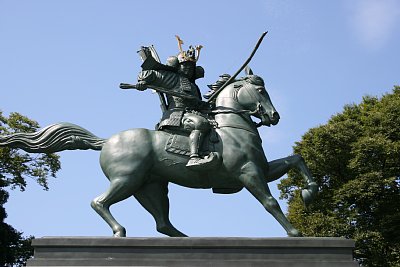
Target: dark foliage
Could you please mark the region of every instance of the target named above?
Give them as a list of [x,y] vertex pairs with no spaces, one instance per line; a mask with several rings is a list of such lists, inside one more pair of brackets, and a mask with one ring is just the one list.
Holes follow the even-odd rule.
[[[22,233],[18,231],[5,222],[7,215],[4,205],[7,201],[9,197],[9,191],[17,188],[22,191],[26,190],[27,183],[27,179],[31,179],[37,182],[43,189],[48,190],[48,177],[55,177],[56,172],[60,169],[59,157],[54,154],[30,154],[19,150],[2,147],[0,149],[0,266],[23,266],[28,258],[34,254],[30,244],[33,237],[24,237]],[[4,135],[16,132],[35,132],[39,127],[38,123],[28,118],[17,113],[12,113],[6,118],[0,111],[0,135]]]
[[372,97],[364,97],[362,103],[345,106],[342,113],[334,115],[327,124],[309,130],[295,146],[294,151],[304,157],[320,188],[320,193],[315,201],[308,210],[303,207],[299,195],[299,190],[301,186],[301,177],[296,173],[290,173],[288,178],[284,179],[279,186],[283,198],[288,199],[289,206],[288,213],[290,221],[307,236],[333,236],[351,238],[356,241],[355,257],[364,266],[400,266],[400,87],[396,86],[391,94],[387,94],[380,98]]

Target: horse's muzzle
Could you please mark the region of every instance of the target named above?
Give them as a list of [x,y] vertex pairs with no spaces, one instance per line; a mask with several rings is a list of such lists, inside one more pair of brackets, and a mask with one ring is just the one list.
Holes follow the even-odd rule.
[[258,125],[257,123],[257,127],[259,127],[263,125],[268,126],[274,125],[278,124],[280,117],[279,113],[277,112],[275,112],[271,115],[270,115],[267,113],[262,114],[261,119],[261,121]]
[[274,112],[271,119],[271,124],[274,125],[278,124],[279,120],[280,120],[280,116],[278,112]]

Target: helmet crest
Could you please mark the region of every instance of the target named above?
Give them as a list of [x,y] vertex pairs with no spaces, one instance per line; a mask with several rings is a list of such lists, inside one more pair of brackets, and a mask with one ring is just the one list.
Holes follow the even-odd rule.
[[200,51],[203,47],[202,45],[198,45],[193,48],[194,47],[190,45],[188,50],[186,51],[183,50],[182,45],[184,43],[177,34],[175,36],[178,42],[178,46],[180,53],[178,54],[178,58],[180,63],[189,61],[193,62],[197,62],[199,58],[200,52]]

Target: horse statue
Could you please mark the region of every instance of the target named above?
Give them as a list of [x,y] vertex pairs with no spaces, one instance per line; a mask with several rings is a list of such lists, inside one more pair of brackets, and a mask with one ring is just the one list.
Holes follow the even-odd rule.
[[[166,150],[166,144],[173,142],[171,138],[178,135],[182,139],[188,138],[165,131],[142,129],[132,129],[118,133],[107,139],[103,139],[76,125],[69,123],[60,123],[49,126],[35,133],[16,133],[0,137],[0,146],[19,148],[32,153],[51,153],[66,150],[89,149],[101,151],[100,158],[101,168],[110,183],[109,188],[91,202],[92,208],[107,222],[116,237],[126,237],[126,229],[112,216],[109,206],[133,196],[153,216],[156,222],[157,231],[171,237],[182,237],[187,236],[174,227],[169,220],[168,184],[172,183],[189,188],[213,189],[219,193],[235,193],[244,188],[248,190],[281,225],[289,236],[301,236],[300,232],[292,226],[282,211],[277,201],[271,194],[268,183],[278,179],[292,169],[296,169],[304,178],[305,186],[301,193],[305,206],[309,204],[317,192],[318,187],[301,156],[294,155],[268,162],[262,147],[262,141],[256,127],[262,125],[268,126],[276,125],[280,118],[270,99],[265,87],[252,82],[257,75],[248,75],[230,83],[221,90],[215,100],[215,108],[210,112],[215,120],[213,132],[216,140],[210,143],[211,150],[219,155],[218,165],[209,170],[195,170],[185,167],[189,157],[183,153],[172,153]],[[261,122],[257,126],[252,117],[258,118]]]

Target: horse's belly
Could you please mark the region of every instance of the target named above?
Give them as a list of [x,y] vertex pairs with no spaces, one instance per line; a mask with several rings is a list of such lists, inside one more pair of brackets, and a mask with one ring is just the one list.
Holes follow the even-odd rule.
[[157,158],[155,163],[151,169],[151,174],[156,176],[163,180],[177,184],[182,186],[194,188],[211,188],[212,186],[210,182],[211,177],[209,173],[201,173],[193,171],[186,167],[189,157],[185,156],[181,156],[161,150],[156,152]]

